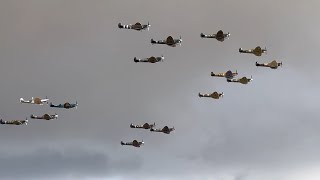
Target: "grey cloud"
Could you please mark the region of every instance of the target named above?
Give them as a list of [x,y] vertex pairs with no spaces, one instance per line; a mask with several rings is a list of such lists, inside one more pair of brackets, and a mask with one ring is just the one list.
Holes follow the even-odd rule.
[[[249,0],[239,1],[220,1],[204,0],[195,2],[182,0],[170,1],[128,1],[72,0],[66,1],[24,0],[2,0],[0,4],[0,76],[1,88],[0,99],[1,119],[25,118],[31,114],[58,113],[60,118],[54,122],[30,120],[29,126],[0,126],[0,142],[7,145],[1,148],[0,153],[10,152],[0,157],[1,177],[18,177],[19,173],[11,174],[6,170],[16,167],[20,168],[24,177],[56,174],[65,175],[75,172],[79,176],[83,175],[104,177],[121,176],[125,179],[143,178],[149,179],[161,177],[193,179],[201,173],[211,177],[217,174],[229,174],[226,180],[233,179],[236,169],[250,169],[248,180],[254,170],[262,170],[259,179],[267,174],[272,178],[273,172],[284,167],[308,168],[310,163],[319,164],[318,152],[320,148],[318,101],[318,43],[320,26],[316,23],[318,1],[312,0],[306,2]],[[54,109],[44,106],[22,105],[18,103],[19,97],[48,96],[53,103],[78,100],[79,106],[77,110]],[[240,77],[253,75],[254,81],[246,86],[228,83],[223,79],[209,77],[211,71],[222,72],[229,70],[238,70]],[[175,126],[176,131],[169,135],[151,133],[147,131],[129,129],[129,123],[156,122],[157,126]],[[169,35],[183,37],[182,47],[153,46],[149,43],[151,38],[160,39]],[[117,29],[117,23],[151,22],[150,32],[138,32]],[[220,29],[231,32],[231,38],[222,43],[198,37],[201,32],[214,33]],[[257,45],[266,46],[269,52],[266,56],[258,57],[238,53],[238,47],[251,48]],[[133,57],[145,57],[164,54],[165,62],[157,64],[134,64]],[[254,67],[255,61],[266,62],[273,59],[283,60],[283,67],[277,70]],[[222,100],[198,99],[197,92],[223,91],[225,95]],[[144,139],[146,145],[139,149],[121,147],[120,140]],[[60,147],[76,143],[78,148],[64,152],[44,147]]]
[[3,153],[0,156],[0,172],[2,178],[13,179],[40,178],[38,179],[49,178],[61,178],[66,177],[81,178],[83,179],[93,177],[110,176],[114,173],[129,172],[139,169],[143,163],[139,157],[119,160],[111,158],[107,155],[101,152],[95,152],[91,150],[87,150],[76,148],[71,148],[63,150],[43,148],[35,151],[16,154],[10,154]]

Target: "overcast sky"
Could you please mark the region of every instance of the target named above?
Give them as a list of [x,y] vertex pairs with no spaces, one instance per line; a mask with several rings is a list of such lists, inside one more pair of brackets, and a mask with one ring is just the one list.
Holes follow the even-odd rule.
[[[23,119],[31,114],[57,113],[60,119],[51,121],[31,120],[27,126],[0,125],[0,179],[8,180],[15,179],[84,179],[88,180],[103,179],[149,179],[268,180],[320,180],[320,148],[319,95],[320,85],[318,80],[319,66],[318,54],[320,45],[319,0],[300,1],[284,0],[280,1],[246,0],[202,0],[196,1],[174,0],[138,0],[134,1],[126,0],[0,0],[0,115],[4,120]],[[39,96],[49,98],[53,104],[79,101],[78,109],[54,109],[46,105],[41,106],[18,103],[20,97],[27,99]],[[238,71],[240,77],[252,75],[254,80],[249,84],[227,83],[225,79],[211,77],[210,72],[220,73],[229,70]],[[169,135],[161,133],[152,133],[146,130],[129,128],[130,123],[140,124],[155,122],[158,128],[174,126],[176,130]],[[174,48],[164,45],[151,45],[150,39],[160,40],[170,35],[175,38],[182,37],[183,45]],[[150,32],[119,29],[117,24],[147,23],[151,24]],[[200,33],[211,34],[221,30],[231,33],[230,39],[220,42],[214,39],[200,39]],[[249,54],[239,54],[238,48],[253,48],[259,45],[268,49],[268,54],[259,57]],[[165,57],[164,62],[153,64],[133,62],[134,57],[142,58],[161,55]],[[255,66],[255,62],[265,63],[273,60],[282,61],[284,66],[276,70]],[[215,91],[224,92],[225,96],[218,100],[197,97],[198,92],[209,93]],[[145,145],[140,148],[120,145],[120,141],[131,141],[135,139],[144,140]]]

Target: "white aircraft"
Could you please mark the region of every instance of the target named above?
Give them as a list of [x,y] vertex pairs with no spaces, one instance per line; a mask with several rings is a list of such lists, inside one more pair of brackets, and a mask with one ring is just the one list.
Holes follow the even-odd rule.
[[268,67],[272,69],[276,69],[280,66],[282,66],[282,62],[279,63],[275,60],[274,60],[269,63],[264,63],[260,64],[257,62],[256,61],[256,66]]
[[251,78],[244,77],[237,79],[227,79],[227,82],[235,82],[243,84],[249,84],[247,83],[253,81],[252,76],[251,77]]
[[133,142],[125,142],[121,141],[121,145],[130,145],[136,147],[140,147],[141,145],[145,145],[144,144],[143,140],[140,142],[136,140],[131,141]]
[[43,105],[43,103],[47,103],[48,104],[49,99],[47,97],[44,99],[42,99],[38,97],[34,98],[33,96],[31,100],[25,100],[22,98],[20,98],[20,103],[27,103],[34,104]]
[[160,40],[156,41],[153,39],[151,39],[151,43],[154,44],[165,44],[172,47],[176,47],[176,46],[178,43],[181,47],[182,41],[181,35],[179,39],[173,39],[173,37],[172,36],[168,36],[165,40]]
[[239,48],[239,52],[242,53],[249,53],[253,54],[257,56],[261,56],[263,53],[267,52],[267,51],[266,47],[265,49],[263,49],[259,46],[255,47],[257,48],[252,49],[244,50],[241,48]]
[[51,114],[45,114],[42,116],[36,116],[32,114],[30,117],[33,119],[42,119],[46,120],[57,119],[58,118],[58,114],[54,114],[50,115]]
[[224,96],[224,95],[223,91],[222,93],[219,93],[215,91],[216,92],[214,92],[210,94],[202,94],[200,93],[198,94],[200,98],[203,97],[210,97],[214,99],[219,99],[219,98]]
[[224,40],[229,38],[230,37],[230,33],[228,32],[227,34],[223,34],[225,33],[221,30],[220,30],[215,34],[213,34],[207,35],[203,33],[200,34],[200,37],[203,38],[214,38],[221,42],[225,41]]
[[228,79],[231,79],[238,75],[237,70],[234,74],[231,70],[226,71],[228,72],[223,73],[219,73],[215,74],[216,73],[211,72],[211,76],[222,77],[224,77]]
[[154,127],[155,127],[155,123],[151,124],[152,123],[148,124],[150,123],[145,123],[142,125],[135,125],[131,123],[130,126],[130,128],[137,128],[146,129],[150,129]]
[[118,23],[118,27],[121,29],[131,29],[139,31],[144,30],[148,30],[148,32],[151,25],[150,26],[149,21],[147,25],[142,25],[142,24],[138,22],[136,23],[132,25],[133,24],[125,25],[124,25],[120,23]]
[[155,129],[151,128],[150,131],[155,132],[162,132],[166,134],[170,134],[172,130],[173,132],[175,130],[174,126],[173,128],[169,128],[168,126],[163,127],[165,128],[159,129]]
[[164,57],[165,56],[157,57],[152,56],[148,58],[145,58],[141,59],[134,57],[134,62],[137,62],[135,63],[140,62],[141,62],[156,63],[162,61],[163,63]]
[[4,124],[15,125],[27,125],[28,121],[27,118],[24,120],[17,120],[3,121],[1,118],[0,123],[0,124]]

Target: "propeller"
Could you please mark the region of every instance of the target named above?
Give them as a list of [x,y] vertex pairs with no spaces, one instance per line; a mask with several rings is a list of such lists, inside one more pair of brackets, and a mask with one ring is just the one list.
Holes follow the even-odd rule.
[[77,100],[76,103],[75,107],[77,110],[78,105]]
[[162,54],[161,56],[161,60],[163,63],[164,59],[164,56]]
[[148,20],[147,30],[149,31],[150,26],[151,26]]
[[223,91],[221,94],[221,97],[225,96],[224,95]]

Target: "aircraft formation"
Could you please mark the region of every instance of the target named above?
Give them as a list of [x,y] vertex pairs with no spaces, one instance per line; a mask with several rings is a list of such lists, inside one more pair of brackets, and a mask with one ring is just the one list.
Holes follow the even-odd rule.
[[[75,103],[71,103],[67,102],[63,104],[55,105],[54,105],[51,103],[49,104],[49,99],[47,97],[43,99],[39,97],[33,97],[29,100],[25,100],[24,98],[20,98],[20,100],[19,100],[21,104],[28,104],[41,105],[48,104],[50,105],[49,106],[49,107],[58,108],[70,109],[71,108],[77,108],[78,104],[77,102]],[[31,114],[30,117],[31,119],[50,120],[54,119],[58,119],[58,113],[52,114],[47,113],[42,115],[37,115]],[[22,120],[8,120],[6,121],[2,119],[0,119],[0,124],[11,125],[27,125],[29,120],[28,120],[27,116],[26,119]]]
[[[42,105],[46,104],[53,108],[57,108],[70,109],[78,107],[78,103],[72,103],[66,102],[62,104],[53,104],[51,101],[49,105],[49,99],[47,98],[32,97],[30,100],[25,100],[24,98],[20,98],[20,104],[29,104]],[[211,77],[220,77],[225,78],[227,82],[231,82],[235,83],[246,84],[253,81],[252,75],[250,78],[244,76],[240,78],[236,78],[238,75],[238,71],[233,72],[229,69],[228,71],[215,73],[216,72],[211,72]],[[130,124],[130,128],[135,129],[143,129],[148,130],[153,133],[158,132],[166,134],[170,134],[172,131],[176,131],[174,127],[171,128],[167,125],[162,128],[155,128],[156,124],[143,123],[145,124],[139,125]],[[152,45],[159,44],[166,45],[170,47],[174,47],[181,46],[183,41],[181,37],[177,38],[173,38],[170,34],[166,39],[154,40],[153,37],[150,41]],[[200,33],[200,38],[211,39],[215,39],[220,42],[224,42],[225,40],[229,39],[231,35],[229,32],[225,34],[221,29],[214,34],[208,34]],[[142,24],[138,22],[134,24],[124,24],[118,23],[118,29],[128,29],[139,31],[145,30],[149,31],[151,26],[149,22],[146,24]],[[133,59],[135,63],[151,63],[151,64],[163,62],[165,57],[162,55],[160,56],[155,56],[140,58],[134,57]],[[239,53],[252,54],[259,57],[268,52],[266,48],[263,49],[259,46],[251,49],[245,49],[239,48]],[[210,93],[203,93],[199,92],[198,95],[201,99],[202,97],[211,98],[217,100],[224,97],[224,93],[222,92],[215,91]],[[282,66],[282,62],[277,62],[276,60],[272,60],[272,61],[268,63],[261,63],[255,62],[256,67],[268,67],[272,69],[276,69],[280,66]],[[25,119],[17,120],[4,120],[0,119],[0,124],[15,125],[28,125],[28,118]],[[46,113],[42,115],[37,115],[31,114],[30,119],[50,120],[58,118],[58,114],[52,114]],[[144,141],[133,140],[128,142],[121,141],[120,144],[123,145],[128,145],[136,147],[141,147],[141,145],[144,145]]]
[[[211,77],[221,77],[225,78],[227,82],[231,82],[235,83],[246,84],[253,81],[252,76],[248,77],[244,76],[240,78],[236,78],[238,75],[237,69],[234,73],[233,71],[229,70],[223,73],[217,73],[211,72]],[[129,128],[139,128],[148,130],[149,128],[151,132],[161,132],[167,134],[169,134],[176,129],[174,127],[170,128],[167,126],[159,129],[155,129],[155,123],[151,124],[146,123],[142,125],[137,125],[131,124]],[[168,36],[166,39],[158,40],[151,39],[151,45],[158,44],[163,44],[172,47],[182,46],[182,39],[180,35],[179,39],[175,39],[171,36]],[[215,39],[220,42],[224,42],[225,40],[230,38],[231,34],[229,33],[224,33],[221,29],[214,34],[208,34],[200,33],[200,38],[208,38]],[[147,30],[149,31],[151,26],[150,23],[143,25],[138,22],[134,24],[124,25],[120,23],[117,25],[121,29],[130,29],[138,31]],[[254,47],[256,48],[246,49],[239,48],[239,53],[252,54],[259,57],[268,52],[266,48],[263,49],[259,46]],[[161,55],[163,56],[157,57],[153,56],[146,58],[140,59],[134,56],[134,62],[139,63],[137,62],[154,63],[163,62],[165,56]],[[215,99],[219,99],[223,97],[225,93],[215,91],[211,93],[198,93],[199,98],[205,97]],[[255,65],[258,67],[268,67],[272,69],[276,69],[280,66],[282,66],[282,62],[278,62],[274,60],[268,63],[260,63],[256,62]],[[141,147],[141,145],[144,145],[144,141],[134,140],[130,142],[125,142],[121,141],[120,144],[123,145],[128,145],[136,147]]]

